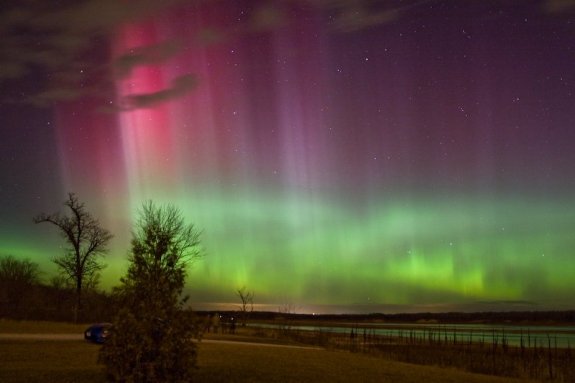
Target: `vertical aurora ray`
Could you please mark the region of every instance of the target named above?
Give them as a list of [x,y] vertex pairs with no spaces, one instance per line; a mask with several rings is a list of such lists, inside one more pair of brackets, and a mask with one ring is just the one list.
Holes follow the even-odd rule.
[[[500,25],[486,19],[487,28],[466,17],[445,23],[438,15],[423,16],[426,33],[419,33],[421,20],[402,20],[344,34],[333,32],[329,17],[315,10],[284,6],[284,23],[268,30],[251,30],[244,25],[254,8],[238,3],[218,2],[200,7],[180,6],[145,20],[123,25],[117,32],[110,48],[115,59],[151,46],[159,49],[173,43],[180,49],[132,68],[115,80],[114,104],[119,105],[132,95],[160,95],[173,86],[173,80],[192,73],[199,81],[195,88],[176,97],[113,114],[99,115],[88,107],[65,105],[59,108],[62,170],[66,189],[83,191],[118,233],[106,286],[113,285],[122,268],[129,238],[130,221],[145,199],[173,203],[203,231],[207,257],[193,265],[189,286],[192,300],[198,304],[234,302],[234,290],[245,285],[256,293],[257,302],[272,308],[291,302],[303,310],[334,307],[372,311],[389,306],[451,309],[468,305],[481,309],[477,302],[523,302],[521,308],[567,307],[575,275],[572,259],[575,242],[571,234],[575,222],[573,170],[568,163],[575,158],[563,140],[575,139],[565,128],[575,117],[561,102],[562,91],[541,86],[536,63],[525,72],[516,71],[515,54],[525,61],[529,55],[511,48],[511,37],[495,39],[505,32]],[[561,55],[534,29],[522,28],[547,56]],[[217,43],[206,43],[206,35],[215,29],[225,36]],[[554,97],[545,100],[529,90],[535,84]],[[574,71],[559,63],[548,70],[555,74]],[[83,142],[89,142],[90,150],[77,152]]]
[[[55,199],[57,205],[42,208],[51,211],[61,210],[66,193],[74,192],[110,231],[116,236],[119,246],[125,247],[129,242],[131,220],[128,215],[130,210],[126,206],[126,173],[122,156],[124,149],[117,127],[118,116],[114,114],[102,113],[99,106],[115,99],[112,89],[102,98],[87,98],[80,101],[60,104],[56,110],[55,117],[58,128],[57,140],[59,151],[60,168],[52,177],[62,177],[61,194]],[[108,262],[110,266],[107,276],[109,280],[116,280],[122,274],[119,265],[123,263],[114,256]],[[60,242],[56,249],[52,245],[41,251],[40,263],[44,266],[55,253],[63,250]],[[46,257],[45,251],[51,252],[51,257]]]
[[[120,114],[120,125],[126,165],[129,189],[129,195],[133,198],[139,199],[155,195],[169,193],[175,186],[174,146],[171,124],[166,104],[151,108],[126,111]],[[166,87],[168,82],[165,78],[166,74],[156,65],[144,67],[140,66],[133,68],[127,77],[118,80],[118,90],[120,101],[131,95],[142,95],[156,92]],[[155,25],[147,22],[141,25],[125,26],[115,40],[116,44],[115,49],[124,52],[129,52],[152,44],[156,44],[158,39]]]

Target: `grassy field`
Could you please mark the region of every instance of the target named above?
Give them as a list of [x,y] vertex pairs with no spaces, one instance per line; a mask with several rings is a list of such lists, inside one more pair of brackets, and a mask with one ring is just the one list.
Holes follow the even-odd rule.
[[[349,382],[356,381],[373,382],[469,382],[473,383],[496,382],[505,383],[520,382],[519,380],[498,378],[435,367],[410,365],[354,353],[307,349],[274,348],[256,345],[203,343],[199,349],[199,367],[197,373],[197,381],[204,382]],[[101,368],[96,362],[99,346],[86,343],[82,341],[41,341],[1,340],[0,345],[0,382],[7,383],[41,381],[46,383],[57,382],[103,382],[104,378]]]
[[287,326],[283,328],[253,328],[241,329],[245,332],[252,332],[251,336],[291,342],[295,344],[306,344],[333,350],[347,351],[366,354],[386,360],[412,364],[453,368],[468,372],[502,377],[563,382],[575,382],[575,352],[570,348],[557,347],[550,335],[547,342],[529,340],[529,334],[515,333],[521,340],[517,346],[510,346],[508,340],[509,333],[502,332],[487,341],[481,339],[474,341],[461,334],[457,336],[436,330],[431,330],[418,334],[405,326],[398,335],[377,335],[361,329],[350,329],[348,333],[319,330],[312,331],[294,329]]
[[13,340],[2,340],[0,344],[0,382],[44,382],[49,383],[54,382],[105,382],[100,366],[96,364],[96,360],[99,347],[82,341],[35,341]]
[[199,360],[198,381],[207,382],[371,382],[469,382],[473,383],[488,382],[512,383],[520,381],[466,373],[459,371],[426,366],[418,366],[385,360],[364,355],[333,351],[280,348],[270,349],[266,347],[235,345],[203,344],[200,349]]
[[[523,381],[462,372],[458,370],[433,366],[418,366],[357,353],[311,349],[270,347],[265,345],[257,345],[213,343],[200,343],[199,350],[197,381],[204,382],[350,382],[358,381],[371,382],[470,382],[475,383],[492,382],[509,383]],[[5,339],[0,341],[0,382],[8,383],[42,381],[47,383],[56,382],[105,382],[102,367],[96,363],[99,346],[76,340],[27,340]],[[0,333],[55,333],[59,334],[74,333],[81,334],[87,325],[41,322],[0,321]],[[248,342],[285,343],[289,340],[269,339],[241,333],[237,335],[207,334],[206,339],[217,340],[232,340]]]

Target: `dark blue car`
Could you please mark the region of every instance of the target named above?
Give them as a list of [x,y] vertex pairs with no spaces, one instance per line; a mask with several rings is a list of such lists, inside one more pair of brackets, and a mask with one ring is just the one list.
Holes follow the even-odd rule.
[[89,341],[94,343],[101,344],[105,342],[110,333],[110,329],[113,325],[110,323],[98,323],[92,325],[84,331],[84,336],[85,340]]

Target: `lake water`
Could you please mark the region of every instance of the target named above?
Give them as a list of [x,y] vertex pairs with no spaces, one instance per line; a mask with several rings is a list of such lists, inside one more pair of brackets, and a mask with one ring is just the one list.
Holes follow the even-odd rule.
[[563,348],[575,346],[575,326],[530,326],[475,324],[450,324],[446,325],[434,324],[422,324],[416,323],[412,324],[396,323],[362,323],[355,326],[345,323],[345,325],[321,326],[278,324],[264,324],[252,323],[247,326],[279,329],[288,327],[292,330],[329,332],[351,334],[352,329],[360,339],[364,333],[370,335],[409,338],[427,339],[431,337],[436,340],[453,342],[455,336],[457,342],[463,342],[470,341],[491,344],[495,341],[501,345],[504,338],[506,343],[511,346],[520,346],[522,341],[525,347],[548,347],[550,342],[552,348],[556,346]]

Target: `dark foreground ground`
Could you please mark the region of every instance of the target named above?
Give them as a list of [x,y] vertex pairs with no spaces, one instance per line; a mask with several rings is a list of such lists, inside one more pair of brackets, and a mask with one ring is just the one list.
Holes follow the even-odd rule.
[[[507,379],[467,373],[455,370],[428,366],[419,366],[390,361],[365,355],[346,352],[284,347],[270,347],[265,345],[238,343],[202,343],[199,348],[197,382],[399,382],[493,382],[508,383],[521,381],[514,379]],[[1,339],[0,344],[0,382],[6,383],[27,382],[105,382],[101,366],[96,363],[99,346],[86,343],[80,340],[33,340]]]
[[[494,382],[507,383],[528,381],[469,373],[450,368],[409,364],[364,354],[305,347],[289,340],[258,336],[245,329],[234,335],[208,333],[199,347],[197,382],[399,382]],[[0,320],[0,383],[25,382],[104,382],[105,378],[102,372],[102,366],[96,363],[100,346],[87,343],[81,339],[85,324],[81,325],[62,323]]]

